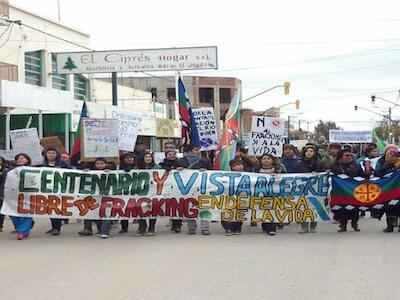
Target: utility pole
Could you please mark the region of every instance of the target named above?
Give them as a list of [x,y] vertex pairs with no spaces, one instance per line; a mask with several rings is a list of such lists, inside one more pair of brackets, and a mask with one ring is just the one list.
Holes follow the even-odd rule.
[[118,98],[117,81],[117,72],[112,72],[112,105],[114,106],[118,106]]
[[290,115],[288,115],[288,133],[287,131],[288,135],[288,143],[290,143]]
[[394,136],[392,134],[392,116],[391,118],[392,113],[392,109],[393,108],[389,107],[388,112],[388,125],[389,139],[389,143],[393,143],[393,140]]

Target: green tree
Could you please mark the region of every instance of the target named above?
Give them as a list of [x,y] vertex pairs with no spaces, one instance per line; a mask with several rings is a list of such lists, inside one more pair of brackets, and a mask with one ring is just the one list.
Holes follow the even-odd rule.
[[63,68],[63,69],[67,69],[71,71],[72,69],[76,69],[77,67],[74,63],[74,62],[70,56],[67,59],[67,60]]
[[337,126],[335,122],[330,121],[324,122],[321,120],[319,120],[319,123],[314,128],[314,133],[316,140],[320,140],[319,139],[322,135],[327,141],[329,137],[329,131],[330,129],[334,129],[338,130],[343,129],[338,126]]

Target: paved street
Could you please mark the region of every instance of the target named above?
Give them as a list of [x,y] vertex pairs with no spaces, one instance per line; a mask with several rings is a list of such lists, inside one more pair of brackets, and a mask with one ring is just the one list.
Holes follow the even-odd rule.
[[329,223],[319,224],[319,232],[315,234],[297,235],[298,226],[290,225],[273,238],[260,233],[260,227],[256,228],[246,225],[242,236],[225,237],[218,223],[213,223],[211,236],[189,236],[183,232],[178,235],[170,232],[164,221],[157,225],[157,237],[133,237],[131,233],[121,236],[114,231],[109,240],[102,240],[96,237],[81,237],[76,234],[83,225],[74,223],[64,226],[61,237],[52,237],[44,233],[49,227],[49,220],[39,220],[32,235],[27,241],[17,241],[7,221],[5,231],[0,234],[1,271],[0,275],[1,299],[137,299],[144,297],[152,299],[294,299],[392,299],[398,292],[398,250],[400,246],[400,233],[382,234],[383,223],[367,218],[361,221],[361,232],[336,233],[336,225]]

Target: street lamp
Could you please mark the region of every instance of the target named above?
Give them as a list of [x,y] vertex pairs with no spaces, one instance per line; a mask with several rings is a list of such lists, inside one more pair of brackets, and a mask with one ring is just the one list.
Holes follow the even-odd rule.
[[283,87],[285,95],[289,95],[290,83],[291,82],[285,81],[283,85],[277,85],[271,88],[265,90],[259,93],[241,101],[240,103],[243,103],[248,101],[263,94],[280,87]]
[[393,122],[392,118],[391,117],[391,110],[389,107],[389,113],[388,115],[384,115],[371,110],[357,105],[355,105],[354,108],[355,112],[356,111],[361,109],[380,116],[388,119],[388,122],[389,142],[391,142],[390,136],[392,135],[391,129]]

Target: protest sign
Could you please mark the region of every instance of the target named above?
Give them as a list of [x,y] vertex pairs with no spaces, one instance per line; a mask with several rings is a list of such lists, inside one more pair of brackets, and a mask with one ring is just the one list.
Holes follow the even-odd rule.
[[5,186],[5,199],[1,213],[14,216],[24,216],[97,219],[175,218],[254,222],[297,222],[323,220],[329,220],[328,211],[324,203],[329,185],[328,174],[290,174],[275,176],[261,174],[237,172],[188,170],[167,172],[163,170],[133,170],[129,172],[119,171],[85,171],[51,168],[41,168],[21,167],[9,172]]
[[278,118],[262,116],[253,116],[252,121],[252,128],[251,132],[249,150],[249,154],[252,155],[260,156],[264,154],[270,154],[276,157],[282,156],[282,151],[284,140],[283,138],[285,126],[285,120]]
[[204,108],[200,108],[192,109],[194,117],[198,130],[200,139],[201,147],[201,151],[214,150],[218,149],[219,138],[218,140],[217,125],[215,118],[214,111],[212,107],[206,107]]
[[45,150],[51,147],[52,148],[54,148],[59,152],[63,154],[67,154],[68,153],[63,145],[57,136],[53,136],[49,137],[41,138],[40,143]]
[[125,109],[113,106],[112,108],[106,111],[107,118],[114,119],[118,120],[118,144],[119,150],[128,151],[133,151],[135,147],[136,142],[138,133],[142,122],[142,114]]
[[29,128],[25,129],[14,130],[10,131],[10,137],[13,151],[15,154],[22,153],[27,153],[31,158],[33,165],[39,165],[43,163],[42,149],[41,148],[37,130],[36,128]]
[[0,157],[3,157],[5,160],[10,161],[14,161],[15,155],[14,151],[12,150],[4,150],[0,149]]
[[95,119],[83,118],[82,123],[82,147],[81,151],[84,160],[89,160],[93,158],[99,157],[112,158],[119,158],[118,139],[118,121],[114,119]]
[[333,130],[329,130],[329,140],[332,144],[333,142],[338,143],[371,143],[372,141],[372,131],[355,131]]

